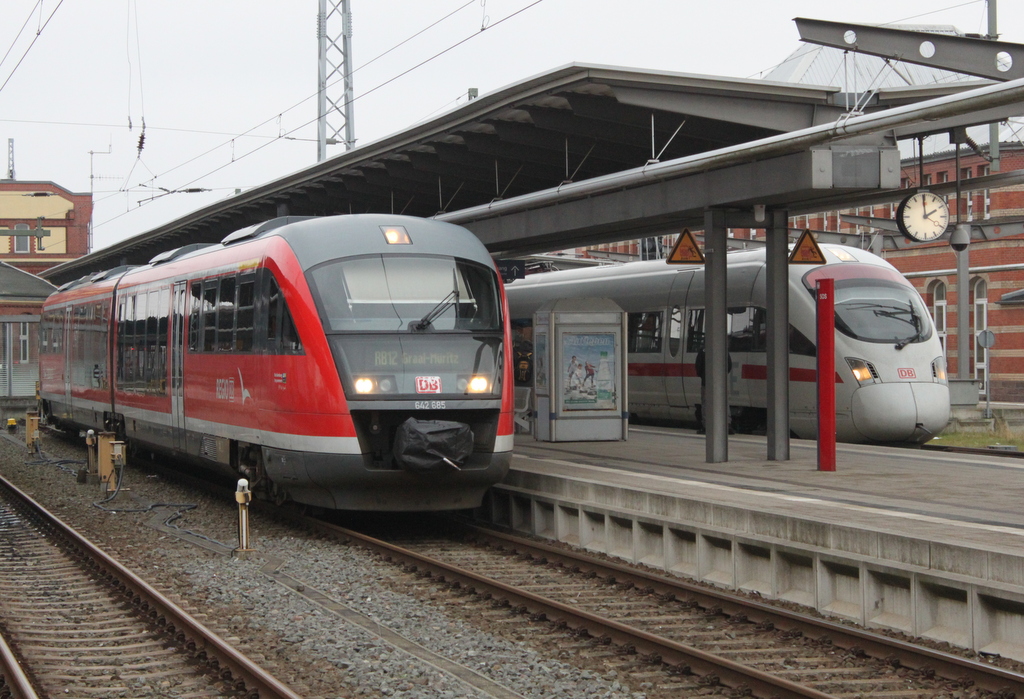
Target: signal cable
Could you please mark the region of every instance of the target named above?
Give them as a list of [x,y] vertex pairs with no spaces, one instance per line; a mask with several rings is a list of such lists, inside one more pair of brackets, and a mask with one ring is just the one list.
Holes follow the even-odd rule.
[[[0,85],[0,92],[2,92],[35,44],[42,32],[62,5],[64,0],[59,0],[57,5],[47,18],[46,21],[39,26],[35,35],[27,48],[2,85]],[[41,3],[37,3],[39,6]]]
[[[369,95],[453,50],[481,34],[482,30],[472,34],[405,70],[356,97],[351,101],[355,101]],[[266,143],[239,157],[231,163],[226,164],[190,181],[182,186],[187,186],[205,177],[215,173],[233,163],[261,150],[271,143]],[[489,26],[496,26],[543,2],[545,0],[533,0],[535,1]],[[317,119],[312,119],[287,132],[287,135],[316,122]]]
[[0,67],[5,62],[12,52],[31,18],[35,12],[36,8],[40,6],[43,0],[37,0],[36,4],[31,8],[25,21],[17,34],[12,41],[7,51],[4,55],[2,59],[0,59]]
[[[164,176],[228,145],[238,138],[251,135],[252,131],[266,125],[273,119],[278,119],[285,113],[292,111],[315,97],[317,92],[306,97],[274,116],[267,119],[235,136],[231,140],[215,146],[164,172],[159,176]],[[446,20],[458,12],[473,4],[474,0],[469,0],[468,2],[387,50],[353,70],[353,74],[377,61],[413,39]],[[287,139],[289,135],[313,122],[307,122],[291,130],[275,137],[270,137],[271,142]],[[335,85],[344,78],[339,78],[328,84],[329,87]],[[232,164],[237,159],[232,159]],[[357,99],[365,95],[360,95]]]
[[[354,98],[353,102],[369,95],[428,63],[451,51],[479,35],[482,30],[470,35],[365,92]],[[280,140],[286,140],[293,133],[314,123],[318,119],[312,119],[259,146],[227,163],[205,173],[174,189],[182,189],[231,165],[247,157]],[[545,0],[534,0],[533,2],[499,20],[493,24],[489,24],[487,28],[500,25],[544,1]],[[225,146],[228,142],[210,149],[164,172],[159,176],[164,176],[188,164]],[[94,225],[94,229],[112,222],[131,212],[129,210]],[[239,137],[247,135],[252,131],[268,123],[270,118],[239,135]],[[294,109],[301,102],[286,110]]]

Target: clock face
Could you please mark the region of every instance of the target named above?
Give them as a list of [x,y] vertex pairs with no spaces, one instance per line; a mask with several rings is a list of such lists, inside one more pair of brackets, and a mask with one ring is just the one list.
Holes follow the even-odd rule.
[[949,211],[944,198],[931,192],[923,191],[912,195],[903,200],[897,209],[896,218],[897,225],[900,230],[908,239],[919,242],[932,242],[943,235],[949,223]]

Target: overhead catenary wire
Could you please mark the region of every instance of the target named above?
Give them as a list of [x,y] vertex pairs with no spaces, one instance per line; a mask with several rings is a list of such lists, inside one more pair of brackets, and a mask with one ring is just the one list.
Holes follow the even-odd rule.
[[[280,124],[281,115],[296,109],[317,96],[315,92],[273,116],[238,134],[233,135],[231,139],[215,146],[165,171],[158,176],[154,174],[153,180],[165,176],[206,156],[224,147],[231,146],[233,151],[235,141],[239,138],[246,137],[254,137],[252,132],[266,125],[271,121],[278,121],[279,131],[277,137],[268,137],[271,143],[281,140],[293,140],[292,134],[299,129],[306,127],[313,122],[307,122],[289,131],[281,133]],[[370,60],[354,69],[354,73],[370,65],[464,9],[473,4],[477,0],[469,0],[467,2]],[[94,229],[119,218],[129,212],[127,211],[112,218],[94,225]],[[339,78],[327,85],[334,85],[343,78]],[[232,154],[232,160],[227,164],[232,164],[237,160]],[[218,171],[223,168],[217,168],[203,177]],[[141,187],[146,183],[140,183]]]
[[[386,51],[354,69],[353,74],[377,61],[460,11],[473,4],[476,0],[469,1]],[[354,98],[353,102],[373,92],[398,78],[434,59],[478,34],[475,33],[453,46],[389,80]],[[317,96],[313,93],[274,116],[241,133],[238,137],[249,135],[252,131],[265,125],[272,120],[278,120],[280,116],[297,108]],[[173,171],[232,143],[233,140],[218,145],[164,172],[160,176],[165,176]],[[273,141],[285,139],[298,130],[314,123],[315,119],[303,123],[292,129],[278,135]],[[342,78],[337,78],[326,86],[336,85]],[[208,173],[204,177],[220,170],[223,166]],[[543,0],[537,0],[532,4],[537,4]],[[234,157],[230,164],[238,160]],[[250,152],[257,152],[261,147]]]
[[[370,89],[354,98],[354,101],[364,98],[455,49],[480,35],[482,29],[471,34]],[[317,118],[313,118],[291,129],[246,153],[177,187],[171,189],[184,189],[202,179],[218,172],[280,140],[287,140],[293,133],[314,123]],[[230,144],[228,141],[206,151],[162,173],[162,177],[213,152]],[[534,1],[497,21],[486,28],[496,27],[541,3],[545,0],[534,0]],[[94,225],[95,229],[119,219],[132,211],[128,210]],[[278,114],[275,115],[242,133],[242,136],[247,135],[252,131],[278,118]],[[314,96],[312,95],[287,110],[293,109]],[[460,7],[460,9],[472,4],[472,1]]]
[[27,25],[35,13],[37,8],[41,6],[42,0],[37,0],[35,4],[31,9],[26,17],[25,21],[12,41],[0,62],[0,66],[1,68],[14,49],[18,42]]
[[[64,0],[58,0],[57,4],[44,23],[40,24],[33,39],[20,58],[3,83],[0,87],[0,93],[5,88],[19,68],[34,46],[42,32],[46,27],[60,8]],[[41,1],[36,5],[41,7]]]
[[[480,35],[483,29],[472,34],[405,70],[354,98],[354,101],[365,97],[444,55],[465,43]],[[532,3],[510,14],[488,27],[496,26],[543,2],[545,0],[534,0]],[[190,181],[182,186],[187,186],[234,163],[229,163],[217,168],[208,173]],[[316,122],[316,117],[299,125],[286,133],[290,134]],[[263,149],[270,144],[264,144],[251,151],[238,157],[235,162]]]

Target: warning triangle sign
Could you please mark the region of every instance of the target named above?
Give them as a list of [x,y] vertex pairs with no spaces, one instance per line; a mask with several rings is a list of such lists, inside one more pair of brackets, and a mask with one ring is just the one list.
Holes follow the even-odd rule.
[[805,229],[795,245],[789,258],[789,263],[794,264],[824,264],[826,261],[821,250],[809,229]]
[[680,264],[703,263],[704,257],[700,250],[694,237],[688,228],[685,228],[679,236],[670,254],[666,259],[666,263],[671,264]]

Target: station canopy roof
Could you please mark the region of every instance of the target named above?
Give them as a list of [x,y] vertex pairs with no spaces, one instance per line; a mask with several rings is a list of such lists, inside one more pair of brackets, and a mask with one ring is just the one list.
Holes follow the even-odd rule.
[[[397,213],[424,217],[460,210],[642,166],[654,158],[662,162],[836,121],[846,110],[850,99],[838,88],[762,80],[739,79],[578,64],[571,64],[483,95],[450,112],[234,196],[79,259],[48,270],[45,277],[60,284],[119,264],[145,264],[156,254],[188,244],[218,242],[232,231],[282,214],[322,216],[351,213]],[[974,80],[946,84],[890,86],[878,91],[864,109],[868,113],[977,87],[986,82]]]
[[26,304],[41,303],[56,290],[53,285],[37,276],[24,271],[6,263],[0,261],[0,305],[7,304]]

